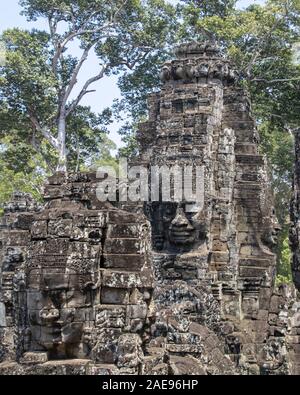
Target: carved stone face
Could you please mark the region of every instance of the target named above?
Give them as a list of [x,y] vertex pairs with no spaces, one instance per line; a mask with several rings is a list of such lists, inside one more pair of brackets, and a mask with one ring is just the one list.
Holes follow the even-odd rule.
[[90,306],[88,298],[82,287],[80,275],[74,271],[67,269],[63,270],[61,269],[46,268],[33,270],[29,273],[27,296],[28,320],[31,333],[31,340],[32,348],[40,348],[49,351],[50,357],[55,358],[74,358],[78,357],[78,353],[83,333],[83,326],[85,319],[85,314]]
[[162,68],[160,75],[160,78],[162,82],[165,82],[170,80],[171,76],[171,65],[170,63],[166,63]]
[[169,229],[169,238],[172,243],[176,245],[182,245],[194,243],[196,235],[195,232],[195,228],[192,224],[188,219],[183,209],[184,208],[178,208],[176,212],[176,216],[171,222]]
[[214,66],[212,72],[212,73],[213,78],[218,78],[222,79],[222,78],[224,74],[224,70],[223,63],[219,62],[217,62]]
[[271,210],[271,215],[268,217],[264,217],[262,223],[262,234],[261,238],[263,243],[267,246],[272,249],[272,248],[277,247],[276,246],[278,242],[278,235],[281,230],[281,228],[276,217],[274,207],[272,207]]
[[153,238],[154,242],[154,247],[159,250],[170,247],[188,250],[190,249],[199,242],[205,240],[206,236],[206,231],[205,220],[200,216],[196,206],[192,204],[162,203],[157,206],[152,207]]
[[200,64],[197,68],[197,72],[196,76],[199,77],[207,77],[209,69],[209,64],[205,63]]

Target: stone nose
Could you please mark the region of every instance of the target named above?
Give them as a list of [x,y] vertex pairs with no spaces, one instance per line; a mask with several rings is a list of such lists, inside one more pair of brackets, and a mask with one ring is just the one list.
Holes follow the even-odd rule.
[[192,227],[189,221],[186,217],[183,211],[183,209],[179,209],[181,210],[178,210],[177,214],[171,223],[171,227],[179,227],[188,228],[192,228]]

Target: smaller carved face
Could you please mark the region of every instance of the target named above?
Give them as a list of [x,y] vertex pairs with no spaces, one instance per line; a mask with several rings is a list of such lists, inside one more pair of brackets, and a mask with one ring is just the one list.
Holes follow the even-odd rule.
[[207,77],[209,69],[209,65],[205,63],[201,64],[200,64],[197,69],[197,75],[195,76],[200,77]]
[[187,77],[191,79],[195,76],[197,71],[195,66],[191,64],[190,64],[186,66],[186,71]]
[[167,63],[162,67],[161,71],[160,76],[161,81],[164,82],[169,81],[171,78],[171,64]]
[[275,211],[274,207],[272,207],[271,216],[269,217],[264,217],[262,223],[262,229],[263,229],[261,238],[264,244],[271,248],[273,248],[277,245],[278,241],[278,235],[281,230],[281,228],[276,217]]
[[186,75],[185,70],[183,66],[178,64],[174,66],[173,71],[174,79],[177,80],[182,80],[186,78]]
[[223,64],[221,63],[216,63],[213,69],[213,76],[214,78],[218,78],[222,79],[223,75],[224,75]]
[[236,81],[237,80],[239,76],[237,72],[235,70],[231,69],[229,71],[228,78],[229,82],[233,82],[232,83]]

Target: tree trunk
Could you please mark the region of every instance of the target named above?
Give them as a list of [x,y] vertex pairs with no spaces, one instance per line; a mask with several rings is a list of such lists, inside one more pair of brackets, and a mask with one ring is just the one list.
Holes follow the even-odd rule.
[[300,291],[300,129],[295,131],[295,166],[294,171],[293,192],[291,202],[290,213],[291,219],[290,240],[290,244],[292,252],[292,269],[293,279],[296,286]]
[[58,133],[59,151],[58,149],[59,159],[57,169],[57,171],[62,172],[66,172],[67,170],[67,163],[66,142],[66,116],[64,112],[60,115],[58,123]]

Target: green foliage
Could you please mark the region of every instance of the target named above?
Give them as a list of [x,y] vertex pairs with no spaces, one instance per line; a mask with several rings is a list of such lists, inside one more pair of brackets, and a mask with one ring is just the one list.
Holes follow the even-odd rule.
[[81,46],[85,47],[90,44],[94,44],[96,53],[103,63],[108,64],[106,74],[117,73],[127,67],[132,68],[142,60],[146,59],[147,55],[155,48],[160,48],[170,34],[170,25],[174,20],[175,12],[173,6],[162,0],[98,0],[94,1],[70,0],[59,1],[55,0],[46,1],[42,0],[23,0],[19,3],[24,7],[23,13],[31,20],[35,20],[40,17],[53,20],[52,26],[57,25],[62,22],[67,25],[65,31],[60,35],[56,32],[54,39],[67,38],[71,32],[81,41]]
[[17,111],[10,111],[2,102],[2,106],[0,105],[0,194],[0,215],[2,212],[1,206],[10,199],[13,192],[18,191],[30,193],[39,201],[41,198],[42,190],[41,188],[47,174],[47,169],[50,167],[46,164],[45,157],[49,158],[51,156],[47,146],[43,148],[47,155],[44,157],[36,151],[30,142],[33,136],[30,132],[30,128],[26,119],[22,118]]
[[277,274],[277,280],[276,278],[277,283],[281,284],[282,283],[287,284],[292,283],[291,260],[291,253],[289,245],[289,242],[288,231],[283,232],[279,241],[279,246],[280,246],[278,255]]
[[[26,135],[26,142],[31,144],[40,154],[46,145],[52,156],[46,161],[58,169],[65,171],[68,167],[77,169],[90,163],[95,155],[103,136],[102,132],[111,120],[110,114],[107,110],[100,116],[91,114],[90,110],[82,110],[79,106],[84,96],[93,92],[90,88],[92,84],[108,75],[121,73],[144,62],[152,52],[162,47],[167,37],[171,35],[169,26],[173,23],[175,14],[174,8],[163,0],[98,0],[94,1],[74,0],[59,1],[55,0],[22,0],[23,13],[29,20],[34,21],[38,18],[44,18],[48,26],[48,32],[34,30],[30,32],[17,29],[5,31],[2,38],[7,48],[7,57],[6,64],[0,68],[0,106],[6,108],[7,114],[14,114],[17,123],[26,123],[26,132],[35,137],[29,140]],[[78,94],[74,95],[74,89],[78,82],[79,73],[91,52],[95,52],[99,60],[99,69],[96,75],[88,76]],[[77,58],[68,51],[71,43],[76,46],[81,55]],[[91,143],[94,135],[95,144]],[[100,126],[100,120],[105,121]]]
[[28,119],[31,114],[39,114],[39,120],[44,124],[50,116],[54,116],[58,99],[56,91],[58,84],[51,70],[49,56],[49,52],[50,38],[48,34],[36,31],[28,32],[17,29],[4,31],[2,39],[5,43],[7,48],[6,61],[6,66],[0,69],[0,100],[4,103],[17,114],[24,116],[28,115]]
[[30,150],[29,146],[25,144],[18,144],[13,137],[8,137],[0,139],[0,216],[3,212],[2,207],[5,202],[9,201],[14,191],[19,191],[29,193],[37,200],[41,200],[42,192],[42,187],[45,177],[44,163],[41,157]]
[[[2,37],[7,46],[7,58],[5,67],[0,68],[0,138],[10,136],[12,144],[6,145],[7,140],[2,141],[5,149],[0,152],[0,157],[7,165],[7,169],[18,174],[33,174],[36,170],[30,159],[39,156],[43,162],[43,171],[44,177],[54,172],[58,161],[58,152],[36,126],[33,117],[41,128],[49,130],[53,136],[57,137],[56,119],[57,121],[61,85],[68,82],[76,64],[76,59],[69,56],[61,63],[61,68],[56,76],[53,72],[51,62],[52,51],[50,35],[44,32],[33,31],[29,32],[13,29],[5,32]],[[66,138],[67,157],[69,170],[77,170],[101,156],[101,150],[108,147],[107,126],[112,122],[110,109],[104,110],[102,114],[95,114],[87,107],[77,106],[67,119]]]
[[101,141],[99,155],[95,156],[89,165],[81,169],[98,170],[96,169],[102,166],[110,166],[116,169],[118,167],[118,163],[117,159],[112,153],[112,151],[115,151],[117,147],[115,143],[111,141],[108,137],[104,135]]
[[[270,122],[267,121],[259,126],[259,131],[261,140],[260,143],[261,152],[266,155],[271,166],[273,177],[273,181],[275,192],[280,192],[283,194],[288,194],[287,199],[290,199],[290,194],[293,176],[294,154],[294,148],[293,135],[288,132],[283,130]],[[289,208],[287,204],[281,203],[285,211],[281,210],[281,212],[285,212],[282,218],[287,217]]]
[[107,158],[110,154],[111,151],[116,149],[116,145],[107,136],[108,131],[107,128],[111,121],[111,111],[108,109],[97,115],[93,113],[89,107],[85,107],[79,106],[70,118],[67,127],[67,145],[68,153],[67,157],[69,170],[76,171],[92,166],[92,164],[98,160]]
[[119,134],[124,137],[122,137],[122,140],[125,144],[125,146],[119,149],[119,153],[118,153],[120,157],[133,158],[138,154],[138,145],[136,139],[136,130],[137,132],[135,125],[131,124],[132,123],[127,123],[120,129]]
[[269,121],[261,125],[259,129],[261,138],[261,142],[260,147],[262,152],[267,156],[272,174],[272,181],[275,198],[276,215],[282,228],[278,241],[277,262],[277,272],[280,279],[288,282],[291,278],[291,271],[290,258],[291,254],[288,241],[289,235],[289,211],[292,187],[294,156],[294,151],[293,136],[288,131],[284,132],[281,128]]

